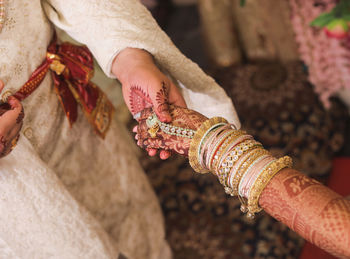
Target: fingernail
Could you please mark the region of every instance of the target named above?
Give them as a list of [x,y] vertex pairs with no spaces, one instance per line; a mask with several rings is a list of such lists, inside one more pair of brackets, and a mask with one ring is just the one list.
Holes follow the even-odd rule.
[[172,120],[171,116],[167,113],[163,113],[162,115],[161,113],[160,119],[161,121],[166,123],[170,123]]
[[166,152],[161,152],[160,154],[160,158],[163,160],[165,160],[169,158],[170,156],[170,154]]
[[152,149],[148,151],[149,156],[153,157],[154,156],[156,155],[157,151],[153,149]]

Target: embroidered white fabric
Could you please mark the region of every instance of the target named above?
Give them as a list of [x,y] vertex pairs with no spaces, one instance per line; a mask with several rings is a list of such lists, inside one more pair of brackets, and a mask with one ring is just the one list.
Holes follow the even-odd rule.
[[[78,121],[70,128],[52,86],[52,81],[49,74],[37,90],[23,102],[25,113],[24,124],[18,146],[10,155],[0,160],[0,258],[117,258],[120,251],[129,259],[169,259],[171,255],[165,237],[162,214],[156,197],[135,156],[131,139],[125,128],[114,120],[104,141],[95,135],[81,112]],[[137,0],[31,0],[12,0],[6,2],[6,20],[0,36],[0,75],[6,86],[2,94],[8,91],[15,92],[26,82],[30,75],[42,62],[53,33],[53,27],[49,20],[89,47],[105,72],[110,76],[111,61],[119,51],[126,47],[144,48],[153,54],[162,68],[182,83],[183,93],[189,106],[209,116],[221,115],[239,124],[231,102],[222,89],[196,65],[182,55],[158,27],[146,9]]]
[[146,8],[137,0],[119,0],[115,1],[95,0],[87,0],[69,1],[71,8],[66,8],[68,1],[52,0],[43,2],[44,9],[52,22],[57,26],[65,31],[75,39],[87,45],[90,49],[104,71],[108,76],[113,77],[111,73],[111,68],[112,62],[117,54],[126,47],[131,47],[144,49],[151,53],[162,68],[167,71],[174,78],[183,84],[182,91],[187,104],[192,109],[199,111],[208,117],[221,116],[225,118],[240,128],[240,124],[236,113],[231,101],[220,86],[217,85],[215,81],[201,70],[198,65],[194,63],[183,55],[174,45],[169,38],[158,26],[156,22]]

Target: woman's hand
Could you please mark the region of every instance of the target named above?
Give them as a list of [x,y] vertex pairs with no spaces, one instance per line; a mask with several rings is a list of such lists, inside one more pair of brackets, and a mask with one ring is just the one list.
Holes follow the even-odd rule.
[[[172,135],[167,134],[160,130],[156,133],[156,137],[152,137],[149,132],[149,128],[147,125],[147,119],[153,114],[153,110],[151,108],[147,108],[142,111],[139,121],[139,125],[134,130],[134,132],[137,132],[136,139],[138,139],[138,145],[143,148],[147,149],[147,148],[168,150],[188,157],[189,146],[190,148],[191,139],[189,138]],[[203,122],[207,120],[207,118],[196,111],[190,110],[186,108],[170,105],[169,110],[173,120],[172,119],[171,125],[179,127],[188,129],[197,130]]]
[[[14,97],[8,97],[8,103],[0,104],[0,158],[5,156],[11,152],[15,145],[19,137],[19,133],[23,124],[24,112],[23,108],[20,102]],[[0,92],[3,90],[4,86],[3,82],[0,80]]]
[[[112,71],[122,84],[123,96],[126,104],[136,120],[143,109],[152,107],[160,120],[168,123],[173,120],[169,111],[169,104],[173,104],[182,107],[186,107],[186,104],[182,96],[177,88],[171,80],[161,72],[155,64],[152,56],[147,52],[141,49],[127,48],[118,54],[113,63],[112,67]],[[169,152],[161,151],[160,156],[163,160],[170,156]],[[148,149],[150,155],[156,155],[156,150],[154,149]]]

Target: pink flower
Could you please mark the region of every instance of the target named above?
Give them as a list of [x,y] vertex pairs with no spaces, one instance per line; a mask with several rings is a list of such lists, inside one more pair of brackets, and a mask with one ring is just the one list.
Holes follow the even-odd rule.
[[324,26],[324,30],[327,36],[331,38],[343,39],[347,37],[348,33],[349,27],[348,23],[343,19],[336,19],[332,21],[325,27]]

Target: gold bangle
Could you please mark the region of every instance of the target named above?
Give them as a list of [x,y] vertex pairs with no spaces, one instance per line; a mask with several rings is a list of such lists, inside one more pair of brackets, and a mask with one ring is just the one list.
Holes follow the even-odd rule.
[[232,149],[224,160],[222,164],[218,167],[217,174],[219,174],[226,173],[227,175],[225,181],[225,192],[233,197],[236,193],[232,191],[234,189],[230,187],[230,183],[227,182],[227,180],[233,172],[232,171],[232,170],[236,172],[237,172],[239,167],[243,164],[243,162],[249,158],[249,157],[244,158],[244,161],[242,161],[238,162],[239,158],[244,155],[248,152],[248,153],[252,151],[256,148],[262,148],[262,145],[258,142],[252,139],[246,139]]
[[258,142],[252,139],[247,139],[237,145],[230,151],[226,155],[226,157],[220,157],[220,164],[219,162],[215,163],[216,167],[212,167],[217,171],[215,172],[221,173],[223,169],[224,171],[226,166],[233,167],[233,166],[238,160],[240,156],[252,149],[253,149],[254,146],[258,146],[262,147],[262,145]]
[[[213,160],[211,165],[210,163],[210,167],[214,172],[216,169],[217,173],[220,165],[223,161],[222,161],[225,155],[230,143],[234,141],[239,137],[247,133],[245,131],[237,130],[233,130],[230,135],[226,136],[226,138],[222,143],[215,154],[217,158],[218,159],[214,158]],[[233,141],[232,139],[233,137]]]
[[232,196],[238,195],[238,188],[242,177],[249,166],[259,157],[270,153],[266,150],[261,147],[263,146],[255,146],[257,145],[250,147],[253,148],[247,152],[251,152],[251,153],[240,165],[237,169],[236,173],[232,172],[234,175],[233,179],[232,184],[229,188],[230,188],[230,190],[226,189],[227,193],[231,195]]
[[292,160],[289,156],[285,156],[283,157],[278,159],[271,162],[268,166],[264,168],[254,183],[250,192],[249,196],[247,209],[248,209],[247,217],[250,218],[254,218],[254,214],[261,211],[262,209],[259,205],[259,199],[261,194],[267,185],[273,177],[274,176],[281,170],[286,167],[291,168],[292,166]]
[[213,118],[206,120],[199,128],[195,133],[191,142],[189,150],[189,162],[194,171],[198,172],[199,173],[207,173],[210,171],[207,169],[202,167],[199,160],[198,153],[204,134],[213,126],[220,123],[229,123],[224,118],[218,117],[213,117]]

